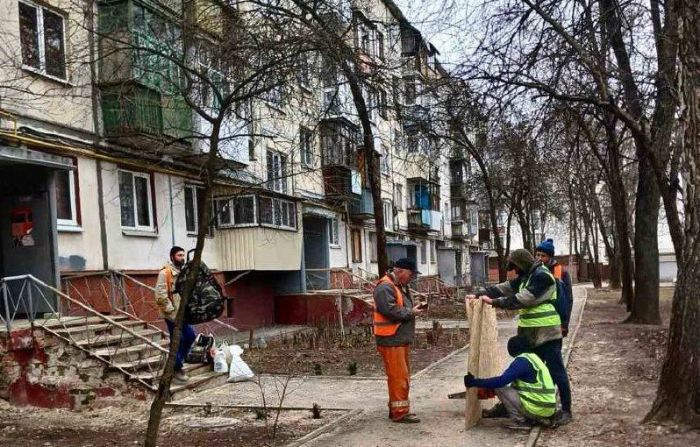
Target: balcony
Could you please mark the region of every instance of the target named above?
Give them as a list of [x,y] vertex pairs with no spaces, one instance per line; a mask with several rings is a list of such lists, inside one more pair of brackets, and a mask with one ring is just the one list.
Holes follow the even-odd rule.
[[452,235],[452,239],[462,241],[468,238],[467,232],[468,230],[467,224],[463,221],[457,221],[453,220],[451,223]]
[[350,217],[354,219],[366,220],[374,218],[373,196],[369,188],[362,188],[362,192],[360,196],[355,195],[349,202],[349,209]]
[[416,208],[408,208],[408,230],[420,233],[435,232],[440,232],[442,225],[442,212],[433,210]]
[[450,184],[450,195],[452,199],[464,199],[468,198],[467,185],[462,182],[454,182]]
[[180,28],[162,12],[135,1],[124,0],[99,5],[98,14],[99,40],[99,83],[102,95],[101,104],[106,136],[123,144],[158,150],[166,149],[176,153],[189,149],[190,144],[182,142],[168,146],[164,142],[191,137],[193,129],[193,113],[182,96],[185,79],[181,64],[175,61],[184,60]]
[[414,104],[410,105],[402,106],[402,115],[404,122],[404,126],[408,128],[415,127],[426,130],[431,129],[432,119],[432,115],[429,108],[420,104]]

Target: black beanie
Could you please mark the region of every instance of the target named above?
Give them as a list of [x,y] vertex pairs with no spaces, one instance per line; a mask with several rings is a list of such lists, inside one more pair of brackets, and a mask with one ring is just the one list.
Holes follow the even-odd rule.
[[175,254],[179,252],[183,252],[185,251],[184,248],[177,246],[173,246],[170,250],[170,258],[172,259]]
[[520,336],[514,336],[508,340],[507,347],[509,353],[513,358],[523,353],[529,351],[530,345],[527,338]]

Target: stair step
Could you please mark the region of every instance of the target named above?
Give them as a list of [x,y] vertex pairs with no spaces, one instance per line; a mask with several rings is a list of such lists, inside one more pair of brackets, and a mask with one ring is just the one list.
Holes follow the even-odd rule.
[[172,400],[188,397],[187,395],[224,384],[228,379],[228,374],[224,373],[219,373],[212,371],[207,372],[207,373],[192,377],[190,379],[186,384],[177,384],[171,385],[170,391]]
[[[111,323],[105,322],[105,323],[82,325],[77,325],[53,330],[60,335],[70,336],[76,339],[83,339],[99,332],[104,332],[110,330],[122,331],[121,327],[114,325]],[[138,320],[129,320],[127,321],[120,321],[119,323],[124,326],[131,328],[139,326],[145,326],[145,322]]]
[[[77,341],[77,345],[82,347],[89,348],[109,345],[124,342],[129,342],[133,344],[136,340],[139,344],[144,343],[141,339],[134,336],[128,333],[121,333],[119,334],[101,336],[97,338]],[[152,340],[157,344],[161,340],[153,340],[154,336],[162,334],[161,330],[153,329],[138,330],[137,333],[142,336]]]
[[[156,348],[146,343],[143,343],[126,347],[120,346],[110,346],[96,349],[91,351],[94,355],[109,358],[114,358],[118,356],[139,357],[139,354],[150,351],[154,351]],[[164,339],[156,343],[168,350],[169,341],[170,340]]]
[[[77,316],[62,316],[64,317],[50,319],[38,324],[38,326],[49,329],[58,328],[65,328],[77,326],[83,326],[92,324],[96,324],[104,322],[103,318],[95,316],[91,317]],[[117,321],[122,322],[128,318],[125,316],[110,316],[111,319]]]
[[[113,368],[120,368],[126,370],[138,370],[146,367],[150,367],[156,365],[159,365],[164,361],[166,355],[155,355],[150,357],[133,361],[119,362],[112,363],[111,366]],[[156,369],[160,369],[160,366]]]

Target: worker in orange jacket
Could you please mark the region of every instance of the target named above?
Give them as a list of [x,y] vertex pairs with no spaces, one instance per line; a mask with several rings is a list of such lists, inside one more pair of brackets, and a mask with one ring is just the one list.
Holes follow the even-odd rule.
[[410,368],[409,357],[415,331],[415,317],[424,311],[425,305],[414,305],[407,286],[410,281],[419,273],[413,260],[403,257],[395,262],[392,270],[380,279],[374,291],[374,302],[375,306],[373,316],[375,338],[377,345],[377,349],[383,360],[387,377],[389,396],[389,416],[392,421],[400,423],[417,423],[421,421],[410,411],[409,393],[410,381]]

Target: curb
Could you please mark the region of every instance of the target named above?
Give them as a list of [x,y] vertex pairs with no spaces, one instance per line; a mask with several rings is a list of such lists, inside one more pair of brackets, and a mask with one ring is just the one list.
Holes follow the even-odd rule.
[[[584,287],[585,294],[583,298],[583,302],[578,320],[577,321],[576,327],[571,335],[570,342],[567,350],[564,356],[564,365],[568,367],[569,358],[574,346],[576,337],[580,326],[585,309],[585,306],[587,301],[588,289]],[[540,426],[535,426],[530,432],[525,447],[535,447],[540,435],[542,430]]]
[[319,436],[328,432],[347,420],[352,418],[364,412],[364,409],[355,409],[322,426],[302,437],[285,445],[285,447],[301,447]]

